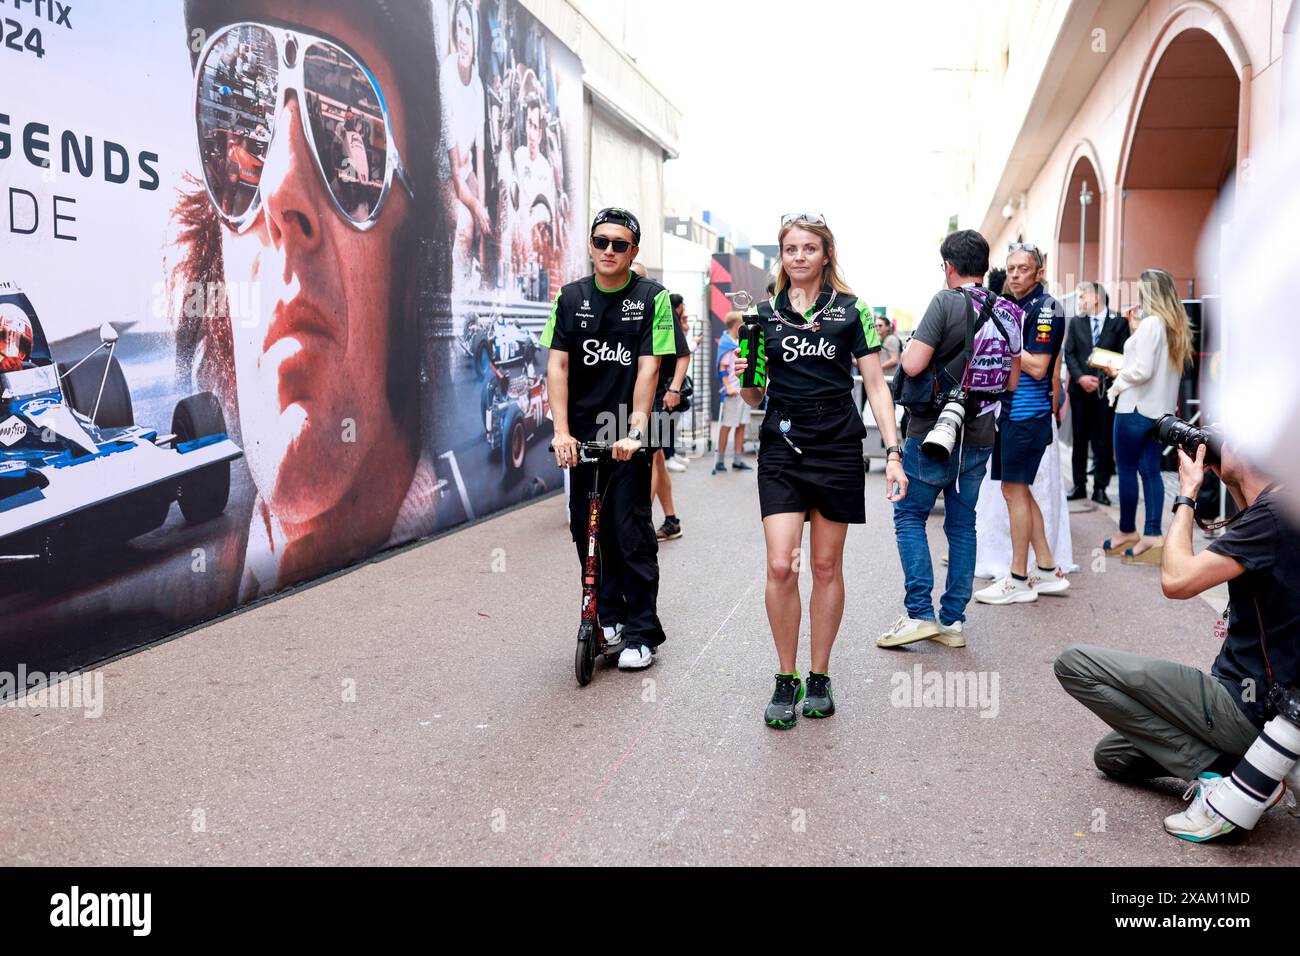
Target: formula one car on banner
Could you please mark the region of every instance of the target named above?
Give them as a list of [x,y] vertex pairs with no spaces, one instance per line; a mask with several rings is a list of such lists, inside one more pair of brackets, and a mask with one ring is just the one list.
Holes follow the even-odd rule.
[[100,328],[100,344],[74,365],[55,364],[36,313],[26,295],[14,284],[0,279],[0,561],[53,561],[92,541],[123,542],[164,525],[174,500],[189,524],[210,520],[225,511],[230,487],[230,462],[244,453],[227,435],[223,410],[216,397],[207,391],[185,398],[176,404],[169,434],[135,424],[131,395],[114,351],[119,335],[107,322]]
[[492,364],[481,391],[481,412],[491,457],[501,456],[504,475],[509,478],[523,468],[529,440],[549,423],[550,409],[545,376],[538,373],[534,360],[530,360],[509,371]]
[[529,364],[534,360],[538,346],[535,336],[521,327],[517,319],[509,322],[499,312],[492,317],[470,315],[459,343],[461,348],[471,360],[481,379],[488,379],[491,375],[491,367],[519,363]]

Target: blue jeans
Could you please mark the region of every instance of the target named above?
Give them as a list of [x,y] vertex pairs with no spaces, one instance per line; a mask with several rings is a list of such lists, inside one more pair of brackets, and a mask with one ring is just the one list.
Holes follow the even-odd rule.
[[941,491],[945,495],[944,531],[950,548],[946,587],[940,603],[940,621],[946,625],[965,620],[965,609],[971,598],[976,560],[976,504],[991,448],[963,448],[946,463],[934,462],[922,454],[920,440],[908,437],[904,446],[903,465],[909,484],[906,496],[894,505],[894,520],[897,543],[905,578],[905,606],[908,616],[915,619],[935,620],[932,593],[935,581],[925,523]]
[[1149,434],[1157,421],[1135,412],[1115,415],[1114,446],[1120,497],[1120,533],[1130,534],[1134,532],[1138,497],[1138,476],[1141,475],[1145,510],[1144,535],[1157,536],[1162,533],[1161,523],[1164,504],[1164,488],[1160,466],[1160,444]]

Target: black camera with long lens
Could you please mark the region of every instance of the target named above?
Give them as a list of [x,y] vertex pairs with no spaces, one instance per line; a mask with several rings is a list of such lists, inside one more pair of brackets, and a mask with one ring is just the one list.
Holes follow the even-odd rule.
[[1218,426],[1197,427],[1171,414],[1166,414],[1159,419],[1153,429],[1153,434],[1157,441],[1164,445],[1179,448],[1194,458],[1198,448],[1202,445],[1206,446],[1205,464],[1219,464],[1224,436]]
[[1277,714],[1300,728],[1300,688],[1289,688],[1279,684],[1274,684],[1270,690],[1267,699],[1268,703]]

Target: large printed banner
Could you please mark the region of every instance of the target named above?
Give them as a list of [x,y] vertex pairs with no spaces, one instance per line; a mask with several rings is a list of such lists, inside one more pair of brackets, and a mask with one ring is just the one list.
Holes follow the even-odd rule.
[[538,496],[561,483],[545,447],[550,433],[543,353],[535,339],[555,290],[583,269],[582,85],[579,60],[513,0],[70,0],[7,0],[0,10],[0,671],[70,668],[115,654],[398,545]]

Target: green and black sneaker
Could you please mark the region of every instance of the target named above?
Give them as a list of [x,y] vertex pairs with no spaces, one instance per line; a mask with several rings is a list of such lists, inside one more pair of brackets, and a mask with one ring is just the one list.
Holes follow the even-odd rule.
[[764,720],[768,726],[779,729],[788,729],[795,725],[797,718],[797,706],[804,696],[804,689],[797,672],[793,674],[775,674],[775,689],[771,701],[766,709]]
[[823,718],[831,716],[836,712],[831,690],[831,681],[828,675],[810,671],[806,685],[806,696],[803,702],[803,716],[810,718]]

